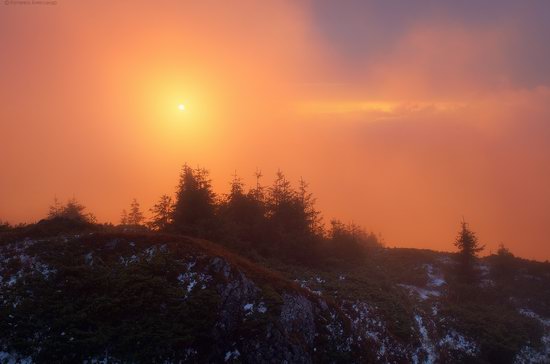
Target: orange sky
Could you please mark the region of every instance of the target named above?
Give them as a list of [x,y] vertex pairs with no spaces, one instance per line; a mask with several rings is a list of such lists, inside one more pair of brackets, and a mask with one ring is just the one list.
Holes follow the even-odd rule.
[[[58,0],[56,5],[0,4],[0,220],[32,222],[44,217],[55,194],[63,200],[74,195],[103,221],[115,221],[135,196],[146,209],[163,193],[173,193],[182,163],[209,167],[217,191],[225,192],[234,169],[249,183],[257,166],[263,170],[268,184],[279,167],[295,182],[302,175],[309,183],[327,220],[336,217],[361,224],[383,236],[388,245],[451,250],[461,217],[465,217],[490,251],[503,242],[517,255],[542,260],[550,259],[550,47],[544,38],[550,31],[548,1],[520,2],[515,1],[463,2],[428,1],[412,6],[411,2],[329,1],[106,1],[81,2]],[[186,104],[184,113],[177,109],[179,103]]]

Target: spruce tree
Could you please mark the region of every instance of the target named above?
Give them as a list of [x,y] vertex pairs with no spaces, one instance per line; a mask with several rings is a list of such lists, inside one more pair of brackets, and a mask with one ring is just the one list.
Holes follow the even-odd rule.
[[256,187],[246,193],[244,184],[240,178],[235,173],[230,184],[230,192],[220,201],[219,212],[220,219],[223,224],[225,238],[244,246],[254,243],[261,249],[264,246],[266,222],[262,188],[257,180]]
[[298,194],[299,194],[300,210],[302,211],[307,228],[310,233],[316,235],[323,235],[323,226],[322,222],[321,213],[315,208],[315,204],[316,200],[313,196],[313,194],[308,190],[309,184],[305,182],[303,178],[300,178]]
[[466,281],[471,281],[475,279],[475,259],[478,253],[482,251],[485,247],[480,244],[476,235],[469,227],[467,222],[463,220],[461,223],[461,229],[455,241],[455,245],[459,250],[458,256],[459,264],[459,274],[462,279]]
[[11,225],[6,221],[4,221],[0,219],[0,232],[5,231],[7,231],[11,229]]
[[121,213],[120,224],[123,225],[127,225],[128,223],[128,214],[126,210],[127,209],[123,209]]
[[153,230],[159,231],[163,231],[168,228],[172,221],[172,217],[174,205],[171,197],[167,195],[162,195],[159,200],[150,210],[153,215],[151,220],[148,225]]
[[215,213],[215,195],[212,189],[208,171],[203,168],[192,169],[188,165],[184,165],[183,169],[180,176],[180,181],[177,189],[176,200],[173,213],[173,226],[177,231],[202,237],[212,237],[216,228]]
[[53,203],[49,208],[48,218],[51,219],[60,216],[63,210],[63,205],[62,205],[57,197],[57,196],[54,197],[54,201]]
[[140,205],[136,199],[134,198],[130,206],[130,210],[128,214],[128,218],[127,221],[128,225],[140,226],[143,222],[144,220],[144,216],[141,210]]
[[54,199],[54,203],[49,209],[48,219],[60,218],[79,222],[88,223],[95,223],[96,219],[94,215],[90,213],[86,213],[83,211],[87,208],[79,202],[74,197],[68,200],[65,205],[61,204],[56,196]]

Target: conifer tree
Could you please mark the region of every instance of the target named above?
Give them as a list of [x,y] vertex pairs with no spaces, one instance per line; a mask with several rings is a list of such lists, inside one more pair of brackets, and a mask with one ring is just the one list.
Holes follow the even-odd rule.
[[245,186],[241,179],[235,173],[230,184],[230,191],[220,202],[219,211],[219,215],[224,228],[224,235],[231,240],[235,240],[239,243],[248,244],[253,243],[259,246],[263,245],[266,224],[265,215],[265,210],[263,205],[262,188],[259,183],[258,178],[262,176],[257,174],[257,186],[245,194]]
[[192,169],[188,165],[184,165],[183,169],[180,176],[180,181],[177,190],[176,199],[173,214],[173,225],[175,229],[181,232],[197,235],[203,237],[211,237],[216,227],[215,214],[215,195],[212,189],[208,171],[203,168]]
[[236,172],[236,170],[233,176],[233,178],[230,184],[231,185],[230,194],[231,198],[236,198],[240,197],[244,195],[244,183],[243,183],[241,178],[239,178]]
[[369,248],[374,248],[381,247],[382,244],[376,235],[367,231],[355,223],[344,224],[339,220],[335,219],[331,221],[331,225],[328,236],[330,244],[329,249],[331,256],[342,259],[347,262],[361,260],[366,254]]
[[299,199],[303,213],[306,224],[308,229],[311,234],[323,235],[323,230],[321,214],[315,207],[316,198],[315,200],[312,193],[308,191],[309,184],[305,182],[303,178],[300,178],[299,187],[298,194],[299,192]]
[[254,188],[249,191],[249,195],[253,196],[256,201],[264,203],[264,197],[265,199],[264,192],[264,188],[260,182],[263,175],[261,171],[262,170],[256,169],[256,171],[254,175],[256,179],[256,184]]
[[134,198],[130,206],[130,210],[128,214],[127,221],[128,225],[131,225],[138,226],[142,224],[144,220],[144,216],[141,210],[140,205],[136,199]]
[[57,197],[57,196],[54,197],[54,201],[53,203],[49,208],[48,218],[54,218],[60,216],[63,210],[63,206],[62,205],[59,201]]
[[273,184],[269,189],[269,193],[268,202],[271,214],[274,215],[280,212],[279,210],[289,205],[296,195],[294,190],[293,190],[290,182],[283,173],[282,171],[278,170],[276,176],[275,180]]
[[126,209],[123,209],[121,213],[120,224],[123,225],[127,225],[128,223],[128,214]]
[[96,219],[94,215],[90,213],[86,213],[83,211],[87,208],[75,199],[75,197],[69,199],[65,205],[61,204],[56,196],[54,199],[54,203],[49,209],[48,219],[61,218],[76,221],[88,223],[95,223]]
[[11,227],[11,225],[6,221],[4,221],[0,219],[0,232],[4,231],[8,231]]
[[504,244],[500,244],[496,254],[493,258],[493,267],[492,272],[496,279],[501,282],[504,282],[512,278],[515,273],[517,262],[513,253],[509,249],[504,246]]
[[319,214],[314,207],[314,199],[307,189],[307,185],[303,180],[298,191],[294,189],[289,181],[282,172],[278,170],[274,183],[269,187],[266,199],[266,214],[268,221],[269,234],[274,253],[282,254],[291,259],[303,262],[307,260],[312,261],[315,255],[321,235]]
[[163,231],[168,228],[172,221],[172,217],[174,205],[171,197],[167,195],[162,195],[159,200],[150,210],[153,215],[151,220],[148,226],[153,230],[159,231]]
[[458,256],[459,262],[459,273],[462,279],[466,281],[472,281],[475,277],[475,270],[474,268],[476,255],[485,248],[478,241],[476,234],[469,228],[468,223],[463,220],[461,223],[461,229],[455,241],[455,245],[459,250]]
[[497,256],[502,257],[509,257],[513,258],[514,256],[514,255],[503,243],[499,244],[499,247],[497,251]]
[[84,212],[83,211],[85,210],[85,206],[80,203],[73,197],[73,198],[69,199],[62,211],[62,215],[67,218],[76,220],[81,219],[85,216]]

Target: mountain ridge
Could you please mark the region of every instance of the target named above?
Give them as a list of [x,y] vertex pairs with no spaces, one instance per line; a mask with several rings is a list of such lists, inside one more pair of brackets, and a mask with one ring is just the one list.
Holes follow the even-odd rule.
[[[424,363],[447,362],[493,362],[542,363],[550,359],[548,305],[543,299],[548,291],[532,292],[525,284],[524,301],[483,304],[467,300],[461,305],[454,301],[451,285],[453,254],[421,250],[380,248],[372,251],[365,262],[348,266],[311,267],[259,257],[254,261],[213,242],[184,236],[152,233],[87,232],[37,238],[11,238],[1,244],[1,294],[3,302],[1,328],[3,332],[1,362],[171,362],[278,362],[299,363],[322,362],[411,362]],[[497,266],[490,256],[477,261],[482,278],[475,290],[493,291],[499,282],[494,281],[491,271]],[[544,286],[550,279],[548,266],[516,260],[528,270],[520,274]]]

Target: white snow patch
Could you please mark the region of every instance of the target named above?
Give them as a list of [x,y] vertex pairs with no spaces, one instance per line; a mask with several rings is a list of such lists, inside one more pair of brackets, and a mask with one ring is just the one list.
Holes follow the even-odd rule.
[[550,327],[550,319],[545,319],[540,316],[534,312],[530,310],[526,309],[521,309],[520,308],[519,313],[523,315],[534,319],[540,322],[543,326],[548,327]]
[[51,268],[47,265],[43,263],[39,262],[35,262],[33,266],[35,270],[39,272],[44,278],[47,278],[51,275],[56,273],[57,272],[56,269]]
[[122,255],[119,259],[122,265],[127,266],[130,264],[135,263],[140,261],[139,257],[135,255],[133,255],[129,257],[122,257]]
[[550,335],[545,335],[541,340],[542,347],[539,351],[535,348],[529,346],[523,347],[520,351],[516,356],[514,362],[519,364],[530,363],[539,363],[541,364],[546,363],[550,363]]
[[413,293],[417,295],[422,301],[426,300],[431,297],[438,297],[442,294],[439,291],[435,290],[431,290],[412,285],[402,284],[398,284],[398,287],[399,286],[406,289],[411,293]]
[[83,364],[108,364],[116,361],[108,355],[106,354],[104,357],[100,358],[93,358],[88,361],[89,360],[85,360],[84,359]]
[[225,356],[224,361],[226,362],[233,359],[238,359],[240,356],[240,352],[236,349],[232,351],[228,351]]
[[84,256],[85,262],[85,263],[89,265],[93,265],[94,259],[93,261],[93,256],[92,252],[90,252]]
[[250,315],[255,312],[258,312],[263,314],[267,312],[267,307],[266,307],[264,302],[261,302],[257,304],[252,303],[248,303],[243,306],[243,310],[245,311],[247,316]]
[[401,358],[408,357],[409,348],[404,346],[390,335],[388,335],[388,329],[386,324],[381,317],[376,311],[377,306],[371,306],[367,303],[363,301],[354,301],[356,302],[343,301],[341,308],[344,313],[350,320],[353,334],[352,336],[353,342],[371,347],[376,354],[376,361],[383,363],[393,362],[394,358]]
[[0,351],[0,363],[5,364],[32,364],[33,362],[31,357],[25,357],[23,358],[13,354],[4,351]]
[[[309,287],[309,281],[307,280],[303,280],[295,279],[294,281],[298,283],[299,284],[301,288],[303,288],[316,295],[321,296],[322,294],[323,293],[319,290],[313,290],[313,289]],[[322,279],[320,280],[323,282],[324,282]],[[319,279],[318,277],[317,279]]]
[[424,301],[432,297],[439,297],[441,294],[441,287],[447,283],[440,272],[434,268],[432,264],[424,264],[422,267],[425,269],[428,280],[427,286],[426,288],[408,284],[399,284],[397,285],[408,290],[410,294],[414,294],[418,296],[420,300]]
[[486,279],[482,279],[479,283],[479,286],[483,288],[493,287],[495,286],[495,282],[493,280],[485,278]]
[[[16,284],[20,278],[27,274],[40,274],[46,279],[57,271],[44,263],[39,261],[37,257],[28,255],[22,252],[28,244],[19,243],[15,243],[13,250],[20,253],[10,258],[9,259],[0,254],[0,261],[4,264],[0,264],[0,284],[10,287]],[[6,265],[14,261],[19,261],[20,269],[12,274],[8,277],[2,277],[1,274],[8,275],[4,271]]]
[[[423,362],[425,364],[432,364],[436,362],[437,356],[434,345],[433,344],[429,337],[427,328],[424,325],[422,317],[418,315],[415,315],[415,320],[417,324],[420,336],[421,348],[425,352],[426,356]],[[413,362],[416,364],[418,363],[418,350],[413,356]]]
[[545,334],[541,339],[541,348],[536,348],[529,346],[524,346],[516,356],[515,363],[521,364],[526,363],[550,363],[550,319],[543,318],[534,312],[530,310],[526,309],[520,309],[519,313],[523,315],[534,319],[540,322],[544,326],[544,330]]
[[441,256],[436,259],[441,263],[445,265],[448,265],[453,263],[453,260],[448,256]]
[[381,360],[380,359],[384,356],[386,352],[386,348],[384,344],[385,343],[382,343],[377,352],[377,359]]
[[14,275],[13,274],[7,282],[7,285],[11,287],[12,286],[16,284],[17,282],[17,276]]
[[186,286],[187,293],[186,296],[199,284],[201,284],[201,289],[206,289],[206,283],[211,280],[211,276],[207,274],[200,272],[195,272],[191,270],[196,266],[196,261],[186,262],[186,272],[180,273],[177,280]]
[[457,350],[465,353],[468,355],[472,356],[476,354],[478,350],[478,348],[475,342],[464,337],[464,336],[453,330],[444,337],[438,342],[438,346],[442,347],[445,346],[453,350]]
[[156,246],[154,246],[147,248],[144,252],[147,256],[147,260],[153,259],[151,258],[155,255],[157,248],[156,250]]
[[447,283],[440,272],[436,273],[433,266],[430,264],[425,264],[424,267],[426,271],[427,275],[429,279],[428,286],[433,287],[440,287],[445,284]]
[[252,303],[247,303],[249,304],[245,304],[243,308],[246,311],[253,311],[254,307],[254,304]]
[[488,276],[490,272],[490,268],[487,264],[481,263],[480,262],[477,266],[477,268],[480,272],[483,277]]
[[[331,319],[326,326],[327,330],[331,335],[332,338],[344,338],[344,328],[341,321],[340,321],[335,313],[331,311],[330,314]],[[345,352],[349,352],[351,349],[351,345],[353,342],[353,337],[349,336],[347,339],[342,342],[341,340],[336,340],[335,345],[336,343],[336,350],[340,352],[344,351]]]
[[198,283],[194,280],[192,280],[188,283],[187,287],[187,291],[189,294],[196,285]]
[[168,245],[164,244],[160,246],[161,247],[155,245],[144,250],[144,254],[146,255],[146,260],[149,261],[156,255],[158,251],[162,252],[166,252],[167,250],[167,246]]

